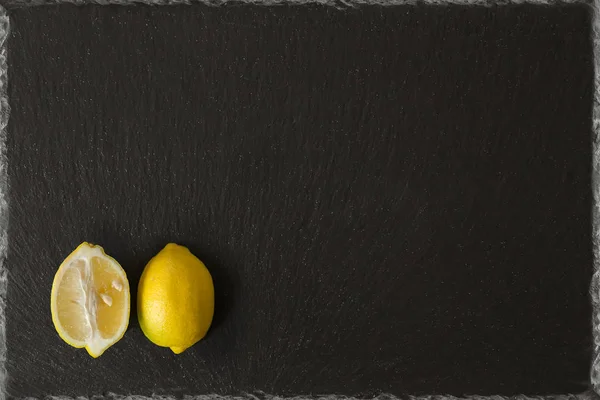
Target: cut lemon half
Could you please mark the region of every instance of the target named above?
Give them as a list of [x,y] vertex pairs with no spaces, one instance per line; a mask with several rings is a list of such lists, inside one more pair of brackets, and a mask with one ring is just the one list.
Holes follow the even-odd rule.
[[130,297],[129,284],[125,272],[116,260],[105,254],[102,247],[83,242],[61,264],[54,278],[51,295],[51,309],[52,319],[59,336],[68,344],[77,348],[85,348],[92,357],[97,358],[107,349],[123,337],[128,325],[130,310]]

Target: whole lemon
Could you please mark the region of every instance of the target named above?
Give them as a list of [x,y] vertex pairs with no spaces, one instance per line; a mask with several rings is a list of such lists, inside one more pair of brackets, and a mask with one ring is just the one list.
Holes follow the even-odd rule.
[[214,311],[214,290],[212,278],[206,266],[185,247],[176,244],[170,243],[153,258],[147,264],[140,279],[137,298],[137,310],[140,326],[145,335],[150,341],[159,346],[168,347],[177,355],[193,345],[205,336],[211,324]]

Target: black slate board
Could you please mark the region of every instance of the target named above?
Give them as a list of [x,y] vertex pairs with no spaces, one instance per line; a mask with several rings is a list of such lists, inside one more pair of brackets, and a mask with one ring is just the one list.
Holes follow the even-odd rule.
[[[364,7],[342,10],[320,6],[284,7],[229,6],[225,7],[62,6],[10,10],[12,32],[8,43],[10,115],[8,144],[10,195],[7,329],[9,396],[43,396],[49,394],[88,395],[106,392],[149,394],[236,393],[259,390],[279,395],[300,394],[539,394],[582,392],[588,387],[591,356],[591,308],[587,292],[592,272],[590,183],[592,78],[590,11],[586,6],[469,8],[457,7]],[[145,340],[134,317],[125,338],[97,360],[64,344],[54,332],[48,308],[52,277],[61,260],[83,240],[99,243],[126,267],[134,293],[144,263],[170,240],[189,246],[207,264],[216,281],[217,318],[208,338],[179,357]]]

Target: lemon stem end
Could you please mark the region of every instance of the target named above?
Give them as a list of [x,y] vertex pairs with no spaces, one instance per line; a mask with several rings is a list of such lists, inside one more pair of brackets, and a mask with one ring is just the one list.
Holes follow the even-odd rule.
[[186,350],[188,348],[184,347],[170,347],[170,348],[175,354],[179,354]]

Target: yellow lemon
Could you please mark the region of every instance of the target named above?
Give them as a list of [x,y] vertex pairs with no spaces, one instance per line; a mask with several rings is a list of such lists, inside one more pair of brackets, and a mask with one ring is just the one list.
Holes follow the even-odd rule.
[[92,357],[99,357],[103,352],[122,338],[128,326],[130,311],[130,299],[129,284],[124,269],[111,257],[106,255],[102,247],[83,242],[65,259],[56,272],[51,291],[51,313],[53,322],[59,335],[66,343],[77,348],[85,348]]
[[138,289],[137,306],[138,317],[141,329],[149,340],[158,346],[169,347],[174,353],[179,354],[196,343],[205,336],[211,324],[214,311],[214,291],[212,277],[204,264],[185,247],[176,244],[170,243],[153,258],[147,264],[141,276]]

